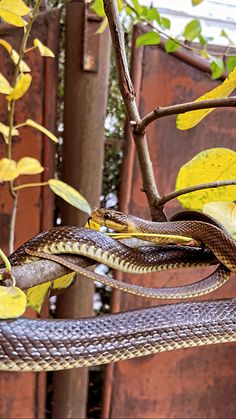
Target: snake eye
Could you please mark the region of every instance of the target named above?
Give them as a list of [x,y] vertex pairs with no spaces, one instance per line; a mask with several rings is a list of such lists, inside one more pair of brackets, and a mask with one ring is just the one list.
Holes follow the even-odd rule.
[[110,220],[111,218],[111,214],[109,213],[104,213],[104,220]]

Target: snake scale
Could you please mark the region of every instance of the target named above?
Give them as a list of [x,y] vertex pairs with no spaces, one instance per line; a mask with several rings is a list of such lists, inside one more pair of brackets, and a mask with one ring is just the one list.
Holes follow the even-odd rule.
[[[236,341],[236,299],[173,304],[87,319],[77,320],[38,320],[24,319],[0,321],[0,370],[29,371],[54,370],[101,364],[175,349],[202,345]],[[165,234],[186,235],[204,243],[210,250],[184,248],[177,246],[160,246],[158,253],[155,247],[136,249],[130,249],[99,232],[77,227],[58,228],[42,233],[20,247],[10,258],[12,265],[28,263],[35,257],[45,257],[59,262],[88,276],[93,279],[98,280],[99,275],[67,262],[60,253],[73,253],[80,254],[123,270],[143,273],[183,265],[189,265],[189,257],[192,264],[209,264],[216,263],[216,257],[221,263],[213,274],[198,283],[174,288],[161,289],[161,293],[167,293],[163,298],[182,296],[201,295],[205,289],[211,290],[225,282],[232,272],[236,272],[236,243],[219,224],[199,220],[173,221],[166,223],[153,223],[112,211],[96,210],[91,215],[102,224],[128,231],[133,228],[137,231],[157,232]],[[145,295],[145,288],[134,285],[134,291],[130,284],[112,283],[108,280],[107,284],[140,295]],[[154,288],[146,292],[150,294],[158,294],[158,289]],[[200,287],[199,295],[195,287]]]

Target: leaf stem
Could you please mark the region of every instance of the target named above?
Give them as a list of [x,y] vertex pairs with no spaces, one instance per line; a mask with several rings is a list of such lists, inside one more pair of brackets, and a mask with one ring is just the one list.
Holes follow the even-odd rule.
[[18,191],[18,190],[31,187],[40,186],[49,186],[48,181],[44,181],[46,182],[39,182],[24,184],[12,187],[14,191]]

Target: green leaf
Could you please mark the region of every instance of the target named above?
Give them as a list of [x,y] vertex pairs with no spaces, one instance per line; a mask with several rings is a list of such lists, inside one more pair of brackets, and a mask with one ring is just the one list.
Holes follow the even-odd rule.
[[156,32],[152,31],[145,34],[139,36],[136,40],[136,46],[139,47],[143,45],[155,45],[159,44],[161,39],[159,34]]
[[106,17],[105,12],[103,4],[103,0],[95,0],[95,1],[91,7],[91,8],[97,15],[101,17]]
[[220,35],[221,36],[227,39],[228,40],[228,44],[234,45],[234,41],[232,40],[224,29],[222,29]]
[[191,42],[192,41],[201,34],[201,25],[199,20],[197,19],[193,19],[187,24],[184,30],[183,35],[186,39],[187,40]]
[[[202,151],[193,157],[193,158],[182,166],[179,171],[176,182],[176,190],[200,184],[230,179],[235,179],[236,169],[236,153],[230,149],[222,148],[213,148]],[[201,210],[206,203],[214,201],[228,201],[232,202],[235,198],[236,194],[236,185],[227,186],[216,188],[200,190],[178,197],[178,199],[184,208],[196,210]]]
[[207,38],[205,37],[201,34],[199,36],[198,34],[198,39],[201,45],[204,46],[207,44]]
[[174,52],[176,50],[181,46],[178,43],[171,39],[168,39],[165,44],[165,51],[168,53]]
[[211,61],[210,66],[212,73],[211,77],[212,79],[216,79],[220,77],[222,74],[224,70],[224,63],[222,59],[217,57],[211,56],[210,57]]
[[[155,20],[160,26],[161,24],[161,20],[160,15],[157,9],[152,7],[149,10],[147,7],[147,13],[146,11],[145,17],[148,21],[152,21]],[[143,11],[142,14],[143,16]]]
[[142,7],[139,2],[138,0],[132,0],[132,3],[135,10],[138,15],[141,15],[142,11]]
[[226,67],[228,72],[231,72],[236,66],[236,56],[232,56],[227,59]]
[[164,29],[170,29],[171,25],[171,23],[169,19],[165,17],[161,17],[161,27]]
[[57,179],[49,179],[48,183],[53,192],[70,204],[84,212],[90,214],[91,212],[91,208],[86,199],[76,190],[67,184]]

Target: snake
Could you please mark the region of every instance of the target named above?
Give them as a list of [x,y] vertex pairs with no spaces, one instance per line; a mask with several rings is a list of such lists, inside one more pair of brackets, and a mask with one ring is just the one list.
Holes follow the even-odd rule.
[[[236,299],[226,300],[170,304],[122,313],[77,320],[45,320],[20,318],[0,321],[0,369],[10,371],[41,371],[65,369],[102,364],[175,349],[236,341]],[[109,210],[94,210],[91,217],[103,224],[125,231],[161,232],[163,234],[186,235],[205,244],[206,249],[196,249],[184,246],[165,246],[133,249],[108,237],[102,233],[85,228],[73,227],[58,227],[38,235],[24,244],[15,252],[9,258],[12,265],[29,263],[36,258],[43,257],[57,261],[70,269],[81,273],[94,280],[102,281],[107,278],[105,283],[114,287],[143,296],[147,296],[142,288],[132,284],[127,284],[100,275],[78,266],[62,257],[61,254],[79,254],[128,272],[142,273],[194,264],[216,264],[216,259],[221,263],[214,273],[203,281],[203,291],[198,292],[189,286],[196,287],[197,283],[167,289],[165,298],[177,298],[186,296],[199,295],[205,292],[206,283],[208,291],[222,283],[221,276],[229,278],[231,272],[236,272],[236,243],[224,229],[216,223],[193,220],[155,223],[142,220],[136,217]],[[150,295],[158,294],[158,288],[152,288],[147,291]],[[161,253],[160,263],[156,261]]]

